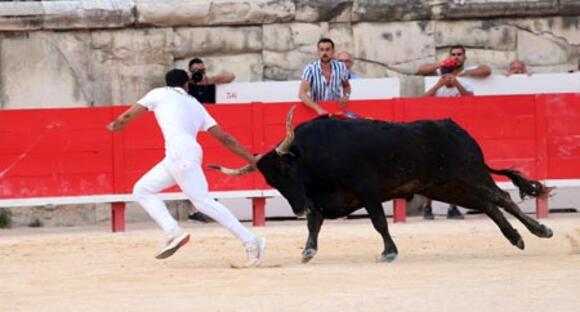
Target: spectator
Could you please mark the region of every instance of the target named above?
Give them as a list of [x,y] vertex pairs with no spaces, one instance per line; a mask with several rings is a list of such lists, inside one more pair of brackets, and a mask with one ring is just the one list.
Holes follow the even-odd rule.
[[469,83],[465,81],[460,81],[457,77],[461,70],[455,58],[449,58],[440,63],[439,71],[442,75],[435,85],[434,85],[423,95],[426,97],[443,97],[466,96],[474,96],[473,89]]
[[[458,63],[457,76],[466,76],[476,78],[483,78],[487,77],[491,74],[491,70],[489,66],[485,65],[476,65],[465,68],[465,62],[467,58],[465,48],[461,45],[457,45],[451,47],[449,51],[449,56],[455,59]],[[434,63],[432,64],[425,64],[421,66],[418,71],[419,74],[425,76],[437,75],[441,75],[441,70],[439,64]]]
[[347,104],[350,94],[351,88],[348,79],[348,70],[344,63],[338,61],[333,58],[335,50],[333,41],[328,38],[323,38],[318,41],[317,45],[319,60],[311,63],[306,66],[303,73],[299,91],[299,99],[306,105],[320,115],[329,113],[317,104],[318,101],[323,101],[338,100],[339,107],[344,108]]
[[[463,63],[457,62],[457,58],[450,57],[439,64],[438,66],[441,77],[434,86],[429,89],[424,95],[427,97],[443,97],[466,96],[473,96],[473,88],[466,82],[461,82],[457,77],[461,70],[461,64]],[[447,216],[448,219],[464,219],[463,215],[459,210],[456,205],[450,204],[448,209]],[[432,212],[431,200],[428,198],[423,212],[423,218],[427,220],[431,220],[435,218]]]
[[505,76],[509,76],[513,74],[525,74],[530,75],[533,73],[532,72],[528,70],[526,65],[524,61],[518,60],[514,60],[509,64],[508,69]]
[[204,104],[215,103],[215,97],[216,93],[215,86],[217,84],[223,84],[232,82],[235,78],[235,74],[224,71],[217,75],[213,76],[207,76],[205,64],[203,62],[200,58],[194,58],[189,62],[190,82],[189,94],[196,98],[199,102]]
[[[198,100],[201,103],[208,104],[212,104],[216,102],[216,91],[215,84],[223,84],[232,82],[235,78],[235,74],[228,72],[223,72],[215,76],[207,76],[205,64],[203,62],[200,58],[193,58],[189,63],[190,81],[188,93]],[[193,207],[193,211],[188,215],[188,219],[192,221],[197,221],[205,223],[213,221],[207,216]]]
[[354,63],[354,62],[351,56],[348,52],[344,51],[343,51],[339,53],[337,58],[339,61],[344,63],[349,71],[348,78],[349,80],[353,80],[360,79],[360,78],[357,74],[352,71],[352,67]]

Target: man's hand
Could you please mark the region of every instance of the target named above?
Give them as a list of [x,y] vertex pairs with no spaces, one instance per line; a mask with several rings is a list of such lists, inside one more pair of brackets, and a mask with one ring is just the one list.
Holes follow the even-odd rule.
[[113,121],[109,123],[106,127],[109,131],[115,132],[122,129],[132,120],[146,111],[146,107],[139,104],[132,104],[129,108]]
[[110,122],[106,127],[106,129],[112,132],[115,132],[119,130],[119,128],[116,122],[114,121],[112,122]]
[[318,115],[325,115],[329,114],[328,111],[327,111],[319,106],[317,106],[317,108],[315,110]]
[[348,98],[349,100],[348,96],[344,96],[340,98],[339,98],[338,102],[338,106],[341,108],[345,108],[346,107],[348,103]]

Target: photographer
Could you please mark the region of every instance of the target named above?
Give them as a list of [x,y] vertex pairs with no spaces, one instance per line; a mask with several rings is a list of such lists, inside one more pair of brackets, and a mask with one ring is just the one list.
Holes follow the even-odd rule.
[[189,63],[190,81],[189,94],[196,98],[201,103],[207,104],[211,103],[211,104],[215,103],[216,93],[215,85],[229,83],[235,79],[235,75],[232,73],[224,71],[217,75],[213,76],[207,76],[205,65],[200,58],[193,58]]

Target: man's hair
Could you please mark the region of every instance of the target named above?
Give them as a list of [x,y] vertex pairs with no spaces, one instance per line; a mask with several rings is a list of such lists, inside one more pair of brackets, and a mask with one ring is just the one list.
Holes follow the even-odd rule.
[[335,46],[334,47],[334,42],[329,38],[322,38],[318,41],[317,46],[318,47],[319,47],[321,43],[330,43],[333,50]]
[[449,52],[450,54],[453,50],[457,49],[461,49],[464,54],[466,53],[466,50],[464,46],[462,45],[455,45],[450,47]]
[[188,75],[186,71],[181,69],[173,69],[169,71],[168,71],[165,76],[166,85],[170,87],[183,87],[189,79]]
[[199,58],[195,58],[191,59],[189,63],[188,68],[192,68],[190,67],[194,64],[203,64],[203,61]]

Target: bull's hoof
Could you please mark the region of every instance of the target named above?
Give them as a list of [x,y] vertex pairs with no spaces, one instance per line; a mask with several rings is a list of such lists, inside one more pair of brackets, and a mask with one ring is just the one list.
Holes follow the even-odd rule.
[[318,250],[314,249],[310,248],[311,249],[305,249],[302,254],[302,263],[307,263],[316,255],[317,251]]
[[380,262],[385,262],[389,263],[394,261],[396,258],[398,254],[399,253],[393,252],[388,253],[379,255],[378,260]]
[[553,231],[551,229],[544,225],[542,225],[542,235],[541,233],[540,237],[547,238],[551,238],[553,235]]

